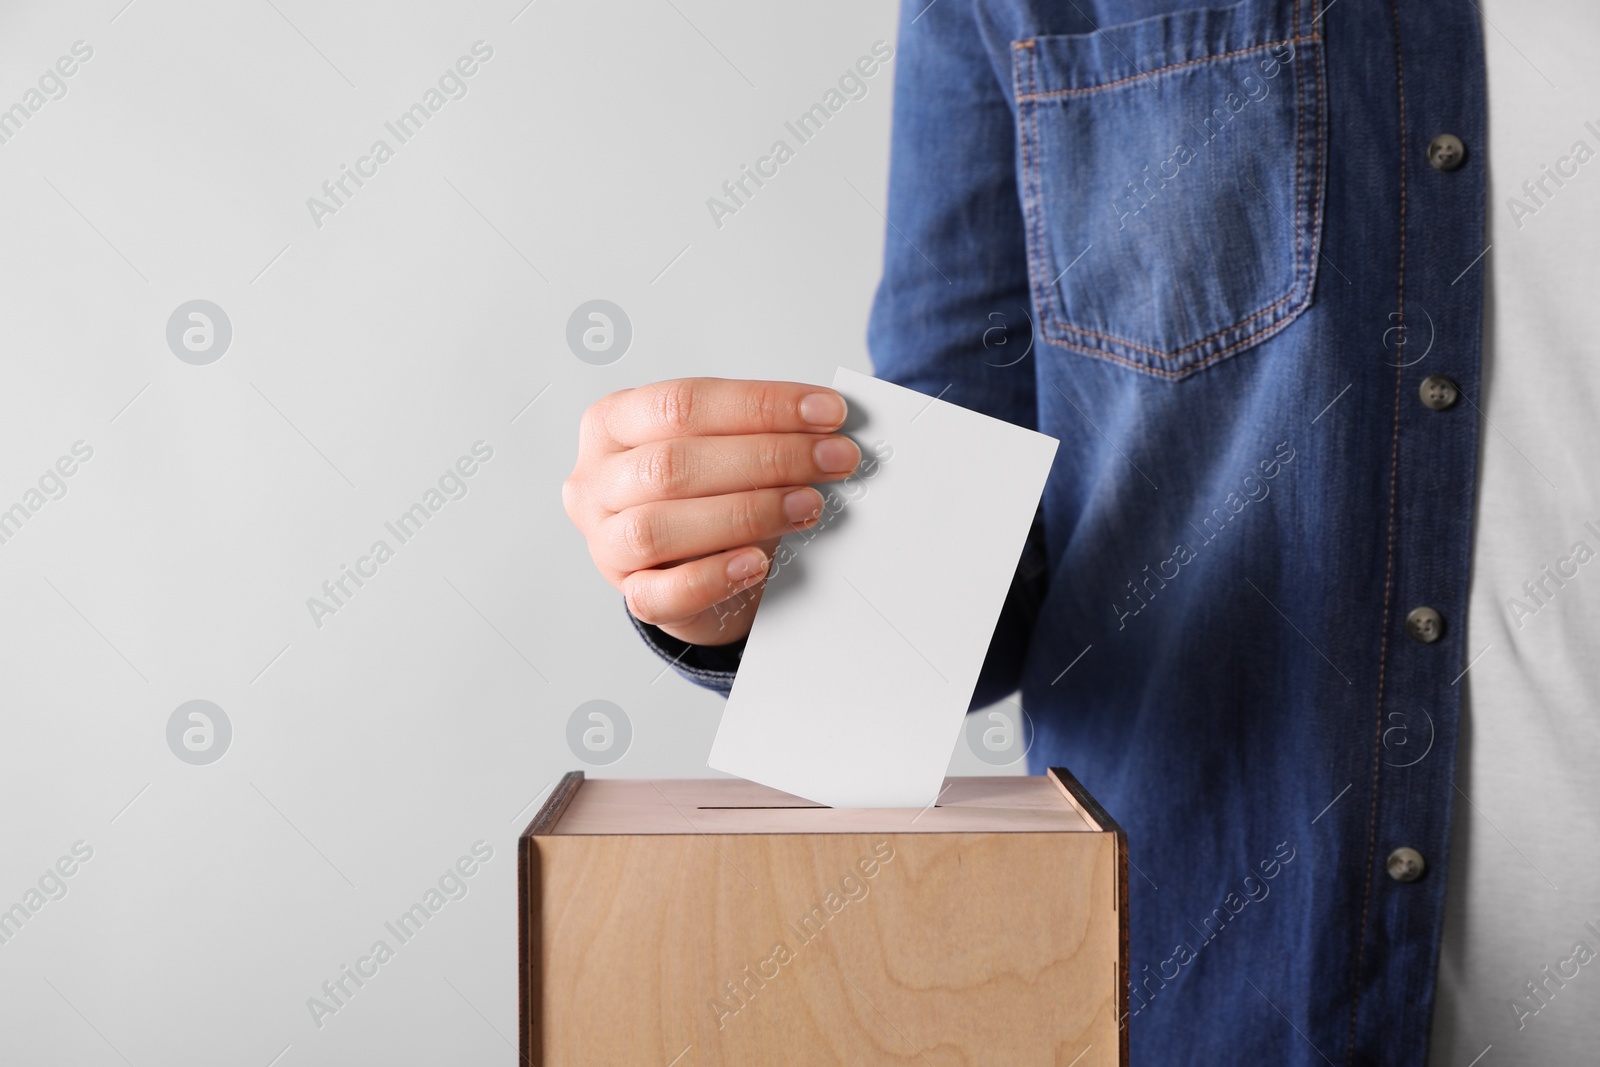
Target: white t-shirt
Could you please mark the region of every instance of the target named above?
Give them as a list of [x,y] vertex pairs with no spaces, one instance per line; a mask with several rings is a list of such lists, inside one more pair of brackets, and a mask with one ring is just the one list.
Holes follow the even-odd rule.
[[1600,433],[1600,63],[1600,5],[1591,0],[1482,1],[1487,59],[1488,131],[1488,167],[1485,345],[1482,395],[1461,400],[1447,418],[1480,418],[1479,482],[1466,637],[1468,661],[1455,821],[1430,1066],[1600,1064]]

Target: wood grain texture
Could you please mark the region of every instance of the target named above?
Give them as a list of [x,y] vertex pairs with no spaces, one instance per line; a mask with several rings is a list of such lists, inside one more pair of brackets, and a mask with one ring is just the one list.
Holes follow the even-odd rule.
[[[525,896],[524,926],[538,952],[525,971],[526,1056],[539,1065],[638,1064],[685,1067],[888,1064],[1106,1067],[1126,1063],[1118,1013],[1125,1001],[1125,864],[1115,832],[1091,830],[1052,779],[1010,779],[1026,802],[1013,810],[1025,818],[1041,784],[1080,825],[1062,832],[696,832],[678,816],[679,832],[548,833],[524,838],[536,884]],[[561,821],[579,817],[590,779],[577,792]],[[971,795],[997,800],[994,788],[978,780]]]

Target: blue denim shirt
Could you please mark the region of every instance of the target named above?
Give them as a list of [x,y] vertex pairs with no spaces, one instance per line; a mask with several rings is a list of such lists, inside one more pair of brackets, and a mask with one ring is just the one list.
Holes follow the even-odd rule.
[[[884,275],[870,321],[870,347],[878,375],[1061,439],[1043,505],[990,649],[974,708],[1019,689],[1035,730],[1028,770],[1067,765],[1127,830],[1131,867],[1131,1061],[1140,1065],[1424,1065],[1427,1053],[1449,855],[1473,510],[1483,298],[1485,79],[1477,8],[1454,0],[1247,0],[1222,8],[1175,0],[909,0],[901,16]],[[642,626],[651,643],[696,682],[726,691],[740,650],[688,648]],[[1418,392],[1432,374],[1454,380],[1462,402],[1435,411]],[[1388,873],[1390,853],[1404,846],[1423,856],[1422,877],[1402,882]],[[1429,146],[1442,133],[1461,139],[1464,162]],[[1437,611],[1439,623],[1407,619],[1420,606]]]

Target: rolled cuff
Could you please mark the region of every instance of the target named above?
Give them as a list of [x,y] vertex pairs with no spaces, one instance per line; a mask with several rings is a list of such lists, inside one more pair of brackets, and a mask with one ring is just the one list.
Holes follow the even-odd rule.
[[675,638],[653,625],[644,623],[627,611],[627,617],[648,647],[664,660],[680,675],[696,685],[727,695],[730,690],[746,644],[745,637],[729,645],[715,646],[694,645]]

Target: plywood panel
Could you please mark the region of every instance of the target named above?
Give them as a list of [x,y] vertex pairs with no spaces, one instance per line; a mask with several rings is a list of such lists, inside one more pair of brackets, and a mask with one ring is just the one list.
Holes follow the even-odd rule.
[[1119,1063],[1116,977],[1120,964],[1116,839],[1112,833],[1017,834],[917,833],[549,836],[532,840],[543,885],[535,901],[543,968],[535,992],[544,1033],[535,1062],[549,1064],[670,1064],[687,1067],[805,1064],[1067,1065],[1094,1067]]

